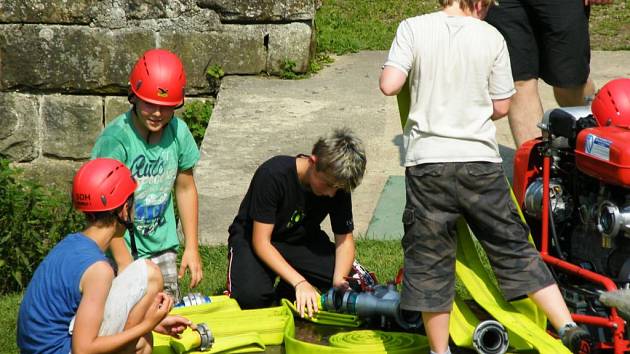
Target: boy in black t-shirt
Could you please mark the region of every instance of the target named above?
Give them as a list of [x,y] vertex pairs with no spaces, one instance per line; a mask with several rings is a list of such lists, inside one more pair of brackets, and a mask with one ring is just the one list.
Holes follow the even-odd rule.
[[[360,140],[349,129],[340,129],[316,142],[311,155],[285,156],[276,156],[263,163],[255,173],[237,214],[229,229],[228,252],[229,264],[227,290],[243,308],[258,308],[271,305],[274,300],[281,298],[295,299],[303,317],[305,307],[310,317],[318,309],[319,291],[345,284],[345,278],[351,270],[355,254],[351,197],[350,192],[360,184],[365,170],[366,160],[364,149]],[[320,223],[329,215],[335,239],[334,245],[320,227]],[[280,276],[280,282],[274,290],[275,277]]]

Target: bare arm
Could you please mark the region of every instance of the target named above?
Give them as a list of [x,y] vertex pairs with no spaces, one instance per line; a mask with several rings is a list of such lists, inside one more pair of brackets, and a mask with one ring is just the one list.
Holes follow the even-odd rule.
[[335,265],[333,279],[333,286],[336,287],[340,286],[346,283],[345,279],[344,277],[348,276],[352,267],[353,262],[355,258],[355,245],[352,233],[348,233],[346,234],[335,234],[335,244],[336,248],[335,253]]
[[393,96],[398,94],[404,85],[407,79],[407,75],[401,70],[392,66],[385,66],[381,73],[379,82],[380,88],[383,94],[387,96]]
[[497,120],[507,115],[508,113],[511,102],[511,98],[505,98],[507,99],[493,100],[492,99],[493,109],[492,120]]
[[252,242],[254,251],[259,258],[286,282],[294,286],[296,293],[296,305],[299,310],[302,317],[304,316],[304,307],[306,306],[309,316],[312,316],[313,311],[318,311],[319,295],[316,289],[309,284],[304,277],[291,266],[271,243],[272,232],[275,225],[253,221],[253,229]]
[[199,256],[198,235],[198,196],[192,170],[185,170],[178,173],[175,184],[175,192],[177,200],[180,219],[185,240],[185,246],[179,271],[179,277],[181,278],[188,267],[191,277],[190,286],[194,287],[200,282],[203,277],[201,261]]
[[[162,306],[162,298],[156,299],[147,312],[143,320],[135,326],[126,329],[122,332],[111,336],[97,336],[101,325],[106,301],[113,279],[113,269],[105,262],[97,262],[87,269],[81,279],[80,285],[82,293],[82,297],[77,311],[72,339],[72,352],[76,354],[89,353],[108,353],[117,352],[127,346],[132,344],[153,329],[168,313],[170,306]],[[166,301],[171,301],[165,295]]]

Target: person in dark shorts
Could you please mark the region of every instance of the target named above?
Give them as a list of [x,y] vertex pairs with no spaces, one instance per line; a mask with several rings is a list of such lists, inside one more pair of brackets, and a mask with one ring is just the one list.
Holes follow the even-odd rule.
[[[318,310],[319,296],[318,292],[343,285],[352,268],[355,255],[351,193],[361,182],[366,167],[366,157],[361,141],[348,129],[340,129],[315,143],[311,155],[285,156],[275,156],[258,167],[233,222],[229,228],[227,292],[244,308],[259,308],[268,306],[280,298],[295,299],[297,307],[303,317],[305,308],[310,316]],[[320,226],[321,222],[329,215],[335,239],[334,245]],[[274,287],[277,276],[281,277],[278,286]]]
[[537,126],[543,115],[543,109],[538,90],[538,79],[540,78],[553,87],[555,98],[559,106],[580,106],[588,104],[595,91],[594,84],[589,77],[590,69],[589,13],[591,4],[609,4],[613,0],[501,0],[499,5],[490,9],[485,20],[499,30],[505,38],[510,56],[513,76],[517,92],[512,98],[512,103],[508,114],[511,130],[517,147],[523,143],[540,135],[540,130]]
[[590,348],[589,332],[575,324],[551,273],[534,247],[528,241],[529,230],[521,220],[510,196],[510,191],[502,167],[493,121],[506,115],[515,92],[505,40],[496,29],[482,20],[495,1],[491,0],[440,0],[443,10],[405,20],[399,26],[380,79],[380,88],[385,95],[397,95],[408,80],[410,89],[410,107],[404,130],[406,178],[406,203],[403,215],[405,233],[402,242],[404,253],[404,268],[400,307],[403,316],[409,320],[421,313],[432,354],[451,353],[448,345],[450,314],[454,297],[454,289],[457,234],[456,222],[463,215],[485,250],[503,294],[508,301],[529,296],[545,313],[565,344],[575,352]]

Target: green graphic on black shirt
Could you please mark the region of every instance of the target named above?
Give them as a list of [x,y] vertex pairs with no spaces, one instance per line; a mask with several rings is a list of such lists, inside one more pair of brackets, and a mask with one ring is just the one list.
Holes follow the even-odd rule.
[[287,228],[291,228],[298,224],[304,219],[305,215],[305,213],[301,210],[295,210],[292,214],[287,224]]

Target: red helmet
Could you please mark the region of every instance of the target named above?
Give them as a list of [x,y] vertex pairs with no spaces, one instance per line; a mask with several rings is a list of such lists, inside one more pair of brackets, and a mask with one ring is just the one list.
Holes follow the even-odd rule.
[[184,98],[184,88],[186,84],[186,75],[182,64],[179,58],[172,52],[162,49],[152,49],[145,52],[142,56],[136,63],[130,74],[129,80],[131,91],[142,100],[153,104],[165,106],[179,106],[183,104]]
[[630,126],[630,79],[626,78],[619,78],[606,83],[599,91],[596,95],[592,103],[591,110],[599,125],[602,126],[612,125],[619,126]]
[[119,161],[108,158],[97,158],[86,163],[79,169],[74,178],[72,195],[73,203],[76,209],[85,212],[97,212],[113,210],[123,205],[134,192],[136,188],[137,184],[132,177],[131,172],[124,164]]

